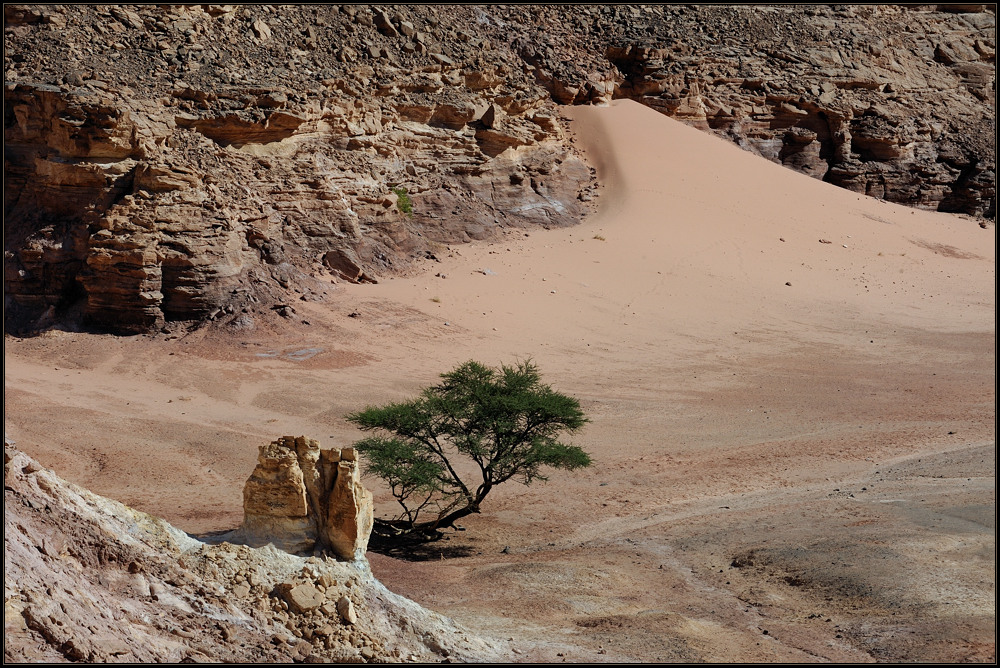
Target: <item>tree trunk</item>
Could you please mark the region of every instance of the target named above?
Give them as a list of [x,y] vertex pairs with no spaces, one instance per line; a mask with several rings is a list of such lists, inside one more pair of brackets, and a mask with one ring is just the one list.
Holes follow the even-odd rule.
[[480,513],[479,503],[473,502],[433,521],[419,523],[412,526],[413,530],[418,531],[433,531],[451,526],[458,520],[471,514],[476,514]]

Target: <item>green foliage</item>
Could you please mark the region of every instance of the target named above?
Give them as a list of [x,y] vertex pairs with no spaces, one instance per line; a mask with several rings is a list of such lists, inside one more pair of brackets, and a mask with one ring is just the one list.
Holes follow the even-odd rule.
[[[542,383],[537,367],[529,361],[496,369],[471,360],[442,375],[442,383],[424,389],[418,399],[368,408],[345,417],[363,430],[379,433],[357,442],[354,447],[366,457],[365,473],[384,478],[404,512],[389,524],[404,531],[433,531],[471,513],[478,513],[481,502],[495,486],[513,479],[526,484],[544,478],[540,469],[548,467],[572,470],[590,465],[591,459],[581,448],[559,442],[561,433],[578,431],[587,421],[577,399],[559,393]],[[419,521],[430,514],[433,519]]]
[[398,210],[407,215],[412,215],[413,209],[412,202],[405,187],[396,187],[391,190],[397,195],[397,206]]

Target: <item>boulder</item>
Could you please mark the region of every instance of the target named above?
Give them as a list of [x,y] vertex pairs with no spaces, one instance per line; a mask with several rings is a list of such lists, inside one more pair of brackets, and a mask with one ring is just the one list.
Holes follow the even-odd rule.
[[262,42],[266,41],[272,37],[272,32],[268,24],[262,19],[258,19],[252,23],[252,29],[254,33]]
[[399,33],[393,25],[388,16],[382,11],[376,9],[374,13],[374,22],[379,32],[386,36],[394,38],[399,36]]
[[352,283],[377,283],[377,280],[367,275],[362,268],[360,261],[355,253],[349,249],[334,249],[326,253],[323,257],[323,263],[334,273],[341,278]]

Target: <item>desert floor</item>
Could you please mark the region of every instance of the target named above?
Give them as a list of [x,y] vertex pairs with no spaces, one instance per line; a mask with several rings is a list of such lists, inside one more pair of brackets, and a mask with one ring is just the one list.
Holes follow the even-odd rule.
[[[596,213],[575,228],[507,231],[503,240],[446,248],[405,275],[370,285],[331,284],[327,302],[296,302],[296,320],[235,335],[205,328],[183,336],[115,337],[57,331],[26,339],[5,337],[5,431],[25,451],[73,482],[156,515],[193,534],[235,527],[242,520],[242,486],[255,464],[258,447],[283,434],[319,437],[324,447],[348,445],[360,435],[342,416],[367,405],[408,398],[465,359],[495,364],[531,357],[554,388],[578,397],[592,422],[572,439],[595,459],[589,470],[551,473],[549,482],[498,487],[478,515],[414,560],[369,552],[373,571],[388,587],[485,635],[514,641],[516,661],[995,661],[995,226],[983,229],[970,218],[900,208],[793,173],[639,105],[623,101],[606,108],[569,108],[574,139],[597,169],[602,188]],[[375,479],[377,512],[390,513],[394,503]]]

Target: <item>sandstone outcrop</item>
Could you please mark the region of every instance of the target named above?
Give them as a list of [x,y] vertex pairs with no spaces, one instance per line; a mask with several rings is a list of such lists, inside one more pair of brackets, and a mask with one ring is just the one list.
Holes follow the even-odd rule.
[[[8,330],[30,332],[57,324],[126,333],[182,330],[205,323],[244,330],[270,318],[291,317],[288,300],[333,300],[337,281],[370,282],[467,240],[495,238],[510,229],[572,225],[587,213],[596,188],[593,173],[576,153],[559,117],[558,104],[598,104],[629,97],[791,168],[857,192],[912,206],[991,217],[995,215],[995,14],[990,6],[566,6],[552,5],[432,6],[160,5],[5,5],[4,241],[5,320]],[[408,191],[413,211],[401,212],[390,196],[397,187]]]
[[269,547],[255,549],[214,539],[212,544],[199,541],[164,521],[69,484],[4,441],[4,663],[77,662],[102,663],[215,663],[374,662],[505,661],[500,645],[477,637],[444,618],[386,590],[372,575],[366,560],[344,562],[330,557],[299,557]]
[[[257,465],[244,488],[244,520],[242,526],[230,536],[229,540],[259,547],[269,544],[294,554],[330,551],[345,560],[363,560],[373,524],[373,502],[371,493],[363,487],[359,480],[360,470],[353,448],[323,450],[315,439],[286,436],[260,448]],[[299,591],[297,600],[306,595]]]
[[[5,102],[5,315],[8,328],[27,332],[56,323],[126,333],[167,330],[208,321],[243,328],[290,311],[274,307],[293,299],[329,299],[336,281],[369,282],[456,243],[495,236],[508,227],[567,225],[581,219],[593,176],[581,159],[569,152],[545,91],[499,62],[468,63],[446,56],[431,14],[416,23],[385,14],[376,28],[369,8],[230,7],[192,6],[7,8]],[[508,115],[503,128],[486,129],[478,120],[492,104]],[[411,215],[400,211],[389,195],[405,187],[414,203]],[[546,190],[532,189],[532,177],[544,177]]]

